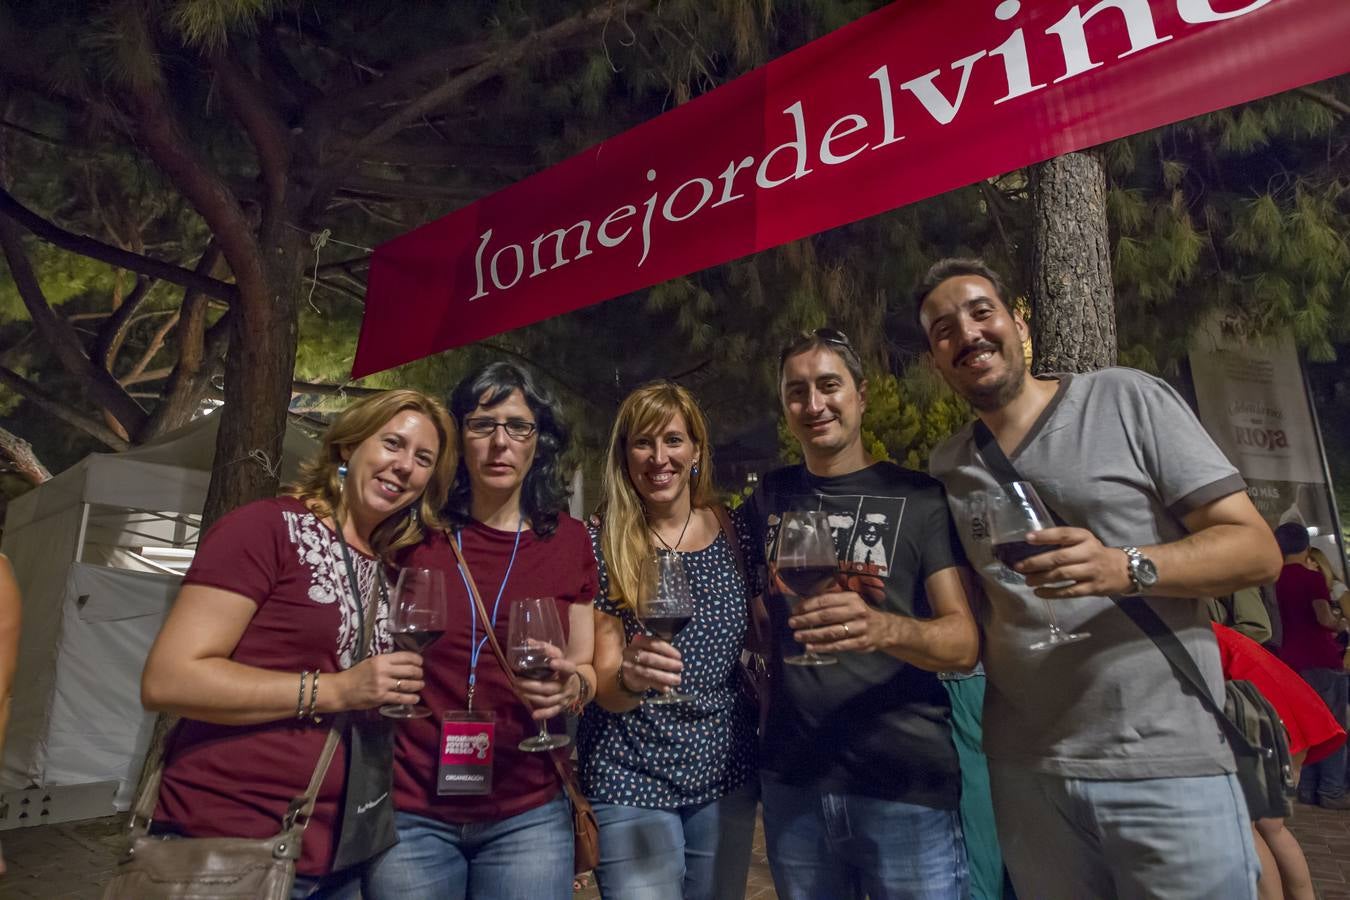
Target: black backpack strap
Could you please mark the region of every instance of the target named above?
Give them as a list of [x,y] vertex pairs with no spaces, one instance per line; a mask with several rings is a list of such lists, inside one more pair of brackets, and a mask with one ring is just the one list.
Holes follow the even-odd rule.
[[[1224,733],[1239,751],[1250,754],[1259,753],[1215,699],[1193,658],[1174,633],[1141,596],[1110,598],[1131,621],[1149,637],[1167,660],[1180,682],[1191,689],[1205,708],[1217,718]],[[972,429],[976,445],[986,465],[1001,483],[1024,481],[985,423],[977,418]],[[1057,525],[1066,526],[1068,522],[1042,497],[1048,512]]]

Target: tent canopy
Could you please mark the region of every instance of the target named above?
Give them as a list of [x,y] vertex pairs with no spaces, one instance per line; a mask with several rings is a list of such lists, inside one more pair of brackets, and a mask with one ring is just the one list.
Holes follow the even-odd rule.
[[[114,805],[123,810],[129,804],[154,719],[140,707],[139,682],[144,660],[181,580],[148,556],[156,551],[177,554],[184,567],[195,547],[213,462],[219,416],[202,417],[150,444],[120,454],[94,454],[10,503],[1,548],[11,560],[23,598],[23,630],[10,724],[0,771],[0,789],[121,783]],[[300,461],[316,452],[317,443],[292,425],[287,431],[279,472],[284,482],[295,478]],[[226,465],[260,465],[263,461],[247,457]]]

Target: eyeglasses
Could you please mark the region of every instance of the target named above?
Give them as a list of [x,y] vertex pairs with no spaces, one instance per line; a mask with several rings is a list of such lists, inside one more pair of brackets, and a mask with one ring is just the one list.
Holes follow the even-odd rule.
[[525,441],[537,431],[536,423],[520,419],[512,419],[501,421],[486,417],[468,418],[464,424],[465,431],[476,437],[490,437],[499,426],[504,430],[507,436],[518,441]]
[[857,354],[846,334],[839,330],[828,328],[820,328],[805,332],[784,348],[780,354],[780,370],[787,358],[801,352],[803,348],[818,341],[837,346],[851,355],[856,359]]

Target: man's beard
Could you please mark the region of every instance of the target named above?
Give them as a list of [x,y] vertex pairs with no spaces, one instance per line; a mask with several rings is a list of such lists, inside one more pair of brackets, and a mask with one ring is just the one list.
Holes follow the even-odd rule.
[[995,411],[1006,406],[1015,399],[1022,389],[1026,375],[1026,365],[1010,366],[1006,376],[991,385],[969,388],[964,397],[976,410],[983,412]]

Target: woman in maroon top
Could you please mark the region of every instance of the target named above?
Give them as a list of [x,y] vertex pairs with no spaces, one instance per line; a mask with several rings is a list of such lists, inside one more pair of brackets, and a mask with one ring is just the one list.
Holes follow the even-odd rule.
[[[398,390],[363,399],[340,413],[325,434],[321,450],[282,497],[249,503],[220,519],[206,534],[145,667],[141,696],[146,708],[185,717],[170,739],[155,821],[156,831],[195,837],[234,836],[263,839],[280,832],[289,803],[307,787],[336,714],[343,713],[344,736],[323,783],[304,840],[293,897],[358,898],[365,860],[384,847],[364,824],[382,817],[378,793],[388,794],[387,765],[372,778],[347,779],[353,728],[378,736],[381,718],[376,713],[349,713],[388,704],[417,702],[422,685],[422,660],[416,653],[391,652],[386,605],[381,600],[368,649],[360,646],[368,598],[378,596],[384,558],[421,541],[447,495],[456,460],[455,428],[442,404],[415,391]],[[351,803],[373,789],[371,802]]]
[[[595,677],[591,664],[596,566],[585,526],[565,513],[567,489],[561,462],[568,434],[555,404],[528,372],[508,363],[494,363],[466,377],[452,392],[450,408],[461,428],[461,462],[446,512],[452,531],[433,535],[408,555],[404,564],[445,569],[452,625],[426,652],[424,701],[434,716],[400,723],[396,743],[394,777],[399,843],[371,867],[367,900],[405,900],[424,897],[570,900],[574,843],[570,807],[548,752],[523,752],[517,744],[539,731],[539,724],[591,699]],[[511,601],[528,597],[553,597],[567,635],[566,655],[551,660],[553,680],[521,680],[532,708],[527,709],[510,690],[507,676],[486,642],[449,542],[458,541],[503,648],[507,646]],[[453,769],[442,766],[442,750],[458,749]],[[551,751],[565,758],[570,748]],[[549,731],[563,731],[559,721]]]

